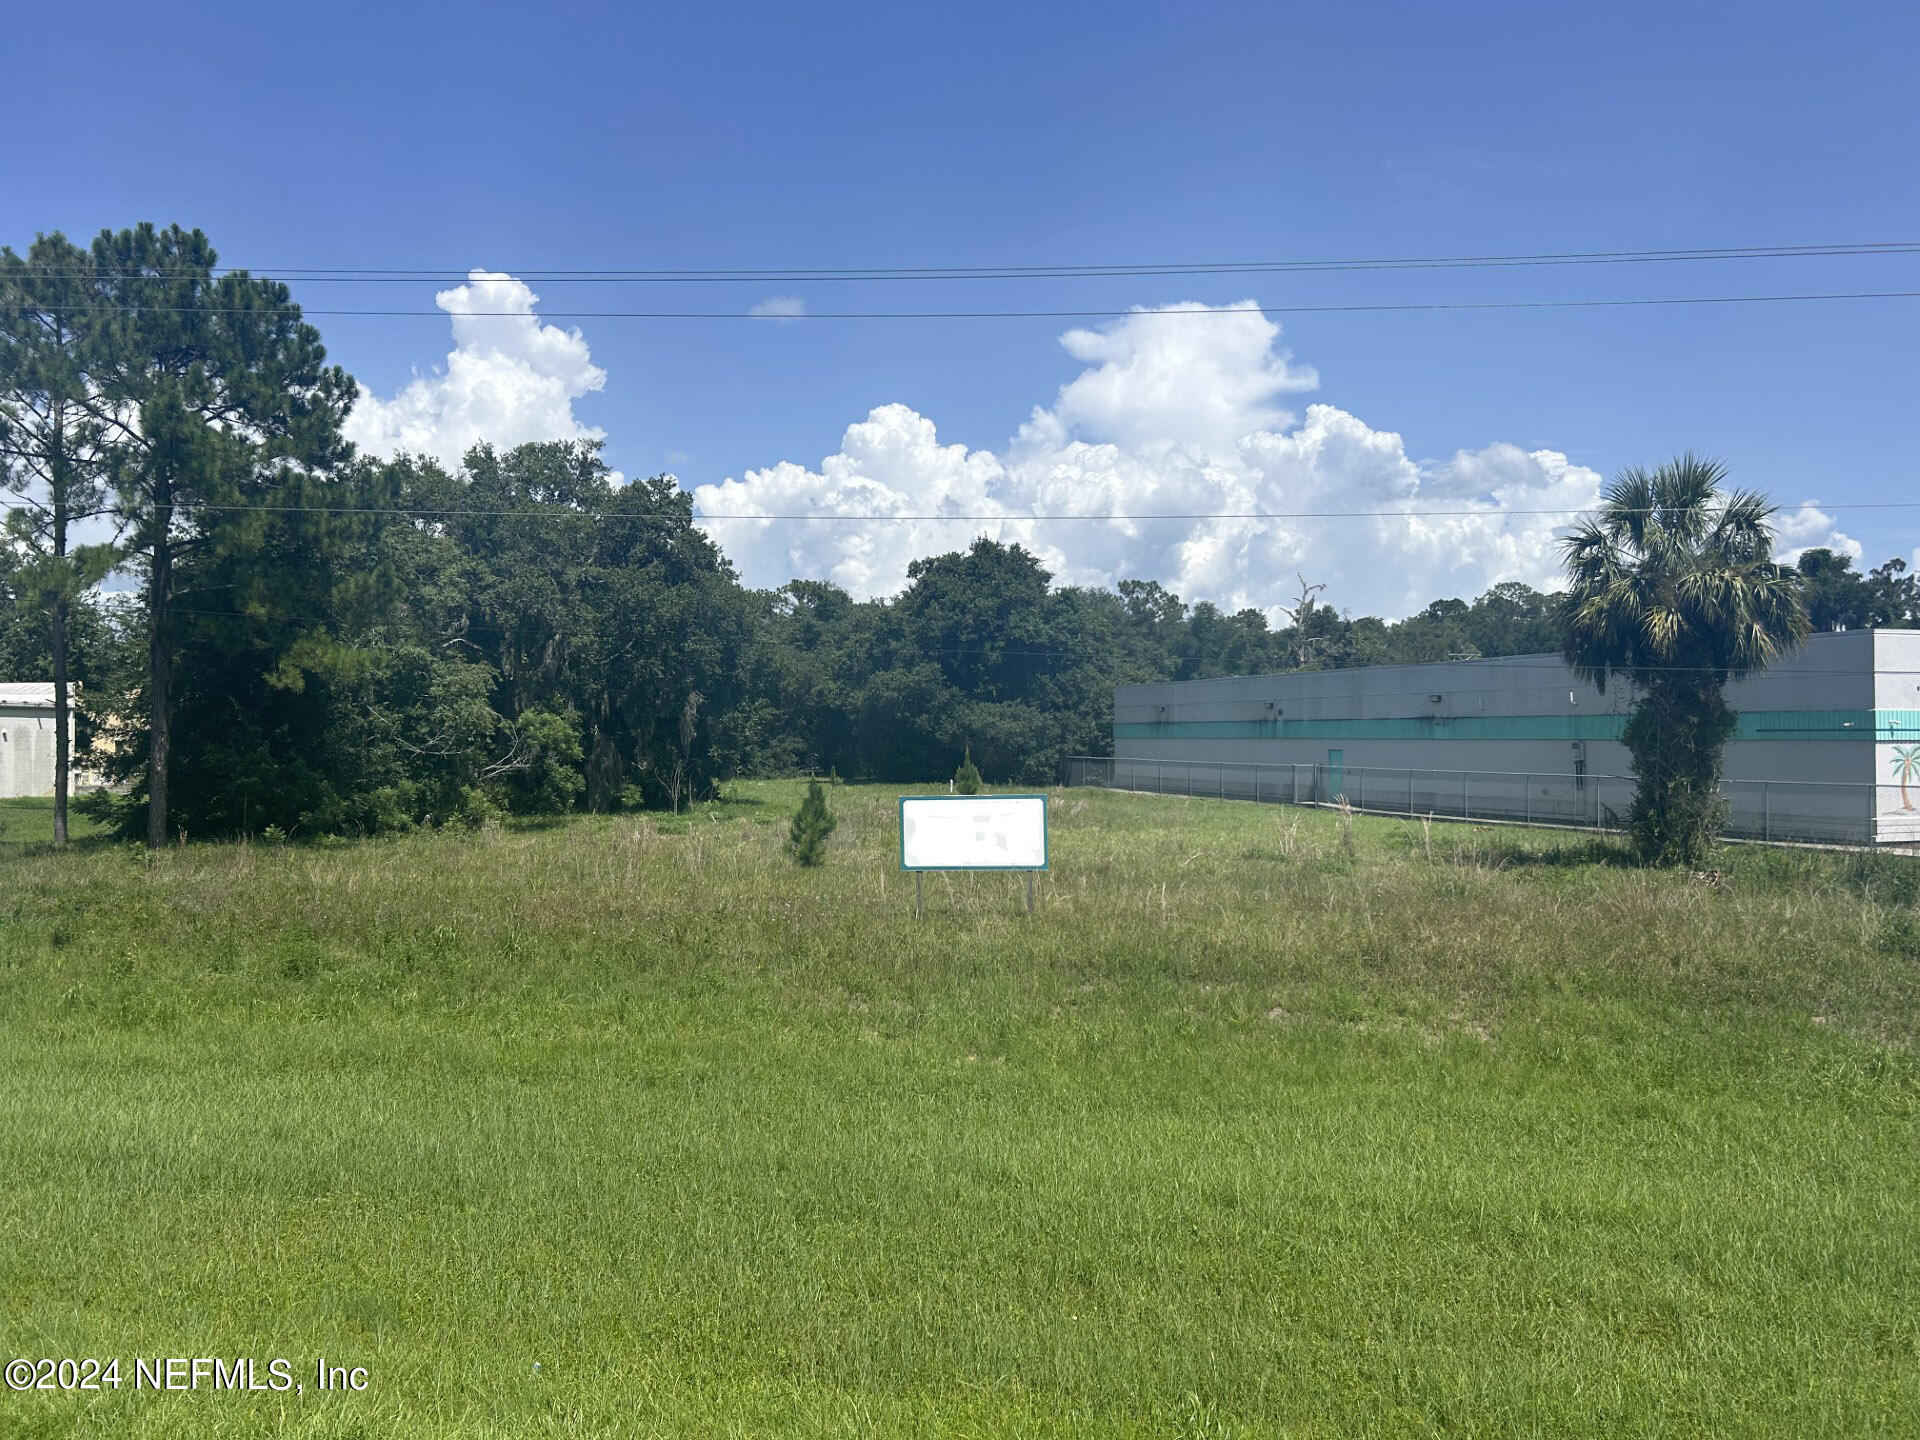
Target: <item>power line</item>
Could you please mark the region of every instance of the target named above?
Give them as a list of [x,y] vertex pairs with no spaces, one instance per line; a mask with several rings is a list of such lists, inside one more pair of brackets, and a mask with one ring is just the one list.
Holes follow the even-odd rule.
[[[440,507],[208,504],[177,507],[219,513],[307,513],[425,519],[462,518],[525,518],[580,521],[618,521],[672,524],[684,522],[954,522],[973,523],[1062,522],[1066,521],[1124,523],[1241,520],[1496,518],[1596,515],[1607,507],[1408,510],[1159,512],[1135,515],[1107,513],[984,513],[976,514],[852,512],[822,513],[692,513],[688,515],[626,514],[616,511]],[[1822,511],[1920,509],[1920,500],[1867,502],[1799,502]],[[1626,507],[1605,513],[1653,513],[1660,507]],[[6,511],[44,508],[17,504]]]
[[[500,269],[493,272],[550,283],[748,283],[847,281],[943,281],[1312,273],[1322,272],[1710,262],[1746,259],[1795,259],[1920,254],[1920,240],[1803,244],[1439,256],[1030,265],[1001,264],[985,266],[656,268],[598,267]],[[214,273],[241,273],[318,283],[411,283],[444,279],[469,280],[472,267],[218,267]]]
[[[452,311],[429,309],[300,307],[303,316],[448,319],[493,318],[529,320],[582,319],[699,320],[747,320],[765,323],[789,323],[820,320],[1063,319],[1189,318],[1231,315],[1405,313],[1667,307],[1880,300],[1920,298],[1920,289],[1782,294],[1520,301],[1424,302],[1321,305],[1265,305],[1145,309],[814,311],[796,315],[704,310],[572,310]],[[253,314],[258,311],[244,307],[134,305],[71,307],[68,313]]]

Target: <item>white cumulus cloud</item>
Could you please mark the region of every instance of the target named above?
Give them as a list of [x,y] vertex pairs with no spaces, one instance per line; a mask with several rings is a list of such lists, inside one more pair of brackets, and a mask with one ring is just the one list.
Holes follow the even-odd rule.
[[[785,460],[694,490],[704,524],[751,584],[774,587],[796,577],[825,578],[864,598],[898,592],[914,559],[960,547],[979,534],[1027,546],[1064,583],[1109,586],[1126,577],[1161,580],[1188,600],[1259,609],[1277,620],[1303,572],[1337,608],[1398,617],[1442,596],[1470,597],[1503,580],[1555,585],[1567,513],[1596,503],[1603,478],[1557,451],[1493,442],[1434,460],[1410,456],[1401,436],[1327,402],[1291,408],[1320,378],[1280,346],[1280,327],[1246,303],[1215,308],[1190,303],[1137,311],[1096,329],[1072,329],[1059,342],[1081,368],[996,451],[941,442],[933,419],[901,404],[881,404],[845,430],[838,450],[812,466]],[[509,275],[478,270],[436,299],[451,318],[454,344],[443,369],[416,376],[390,399],[365,396],[348,423],[348,437],[374,454],[418,453],[455,465],[472,444],[602,438],[573,414],[573,402],[605,385],[582,334],[539,321],[533,290]],[[1806,503],[1778,517],[1781,551],[1790,558],[1817,544],[1859,557],[1861,550],[1819,507]],[[799,296],[773,296],[754,310],[777,321],[806,313]]]
[[1067,433],[1088,433],[1142,451],[1182,446],[1196,453],[1230,452],[1241,434],[1291,423],[1291,415],[1274,403],[1283,393],[1314,391],[1320,382],[1311,367],[1295,367],[1289,354],[1275,350],[1280,328],[1247,302],[1214,310],[1198,304],[1180,304],[1134,314],[1100,331],[1072,330],[1060,338],[1063,348],[1090,368],[1062,387],[1052,408],[1035,412],[1027,437],[1036,443]]
[[[893,594],[905,584],[908,561],[987,535],[1033,549],[1063,583],[1109,585],[1129,577],[1157,579],[1190,600],[1258,609],[1277,620],[1302,571],[1340,608],[1397,618],[1443,596],[1470,597],[1503,580],[1557,585],[1566,512],[1595,504],[1603,477],[1556,451],[1495,442],[1428,461],[1409,455],[1402,437],[1331,404],[1313,403],[1296,415],[1285,402],[1318,386],[1318,375],[1279,347],[1280,326],[1247,306],[1179,306],[1139,311],[1097,330],[1071,330],[1061,344],[1083,367],[996,452],[940,443],[933,420],[903,405],[882,405],[847,430],[839,451],[812,468],[788,461],[695,490],[697,508],[714,515],[985,517],[860,523],[852,520],[710,522],[709,528],[751,583],[772,587],[796,576],[829,579],[860,596]],[[1783,543],[1853,545],[1817,511],[1805,506],[1782,528]],[[1114,517],[1074,523],[1036,519],[1057,514]]]
[[[814,471],[789,461],[695,490],[696,508],[725,516],[857,516],[999,515],[1012,513],[995,494],[1007,484],[1004,467],[992,453],[939,443],[933,423],[905,405],[880,405],[846,430],[839,450]],[[972,532],[949,521],[904,519],[874,522],[824,518],[803,523],[782,519],[709,521],[708,529],[736,564],[746,563],[758,585],[773,586],[795,577],[825,578],[860,596],[890,593],[902,585],[910,560],[949,549]],[[998,526],[973,527],[996,534]]]
[[543,323],[533,314],[538,297],[527,285],[507,274],[476,269],[469,273],[469,282],[436,294],[436,304],[452,317],[453,347],[442,370],[416,375],[390,400],[364,394],[347,420],[346,437],[365,451],[384,456],[404,453],[431,456],[453,466],[475,443],[488,442],[500,448],[536,441],[604,438],[604,431],[582,424],[573,413],[573,401],[604,388],[605,372],[593,364],[582,332]]
[[1784,508],[1773,518],[1777,551],[1783,563],[1794,564],[1808,549],[1825,548],[1860,562],[1865,550],[1860,542],[1835,529],[1833,517],[1811,502],[1804,502],[1791,510]]

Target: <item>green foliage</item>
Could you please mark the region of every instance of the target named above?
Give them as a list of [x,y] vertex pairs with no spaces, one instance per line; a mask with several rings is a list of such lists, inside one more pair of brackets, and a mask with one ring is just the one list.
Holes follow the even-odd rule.
[[582,753],[580,717],[570,709],[556,710],[537,708],[524,712],[514,725],[515,764],[506,777],[510,808],[520,814],[550,814],[571,810],[586,784],[580,766]]
[[494,791],[481,785],[469,785],[461,791],[449,818],[460,824],[476,828],[494,824],[504,818],[505,811]]
[[[327,482],[289,483],[251,512],[224,511],[203,542],[181,556],[175,571],[171,637],[173,761],[169,804],[177,824],[198,835],[257,833],[270,824],[293,836],[392,828],[405,808],[397,800],[408,774],[379,743],[371,699],[406,657],[380,646],[375,631],[394,600],[378,561],[384,517],[334,512],[391,507],[393,495],[376,469],[356,465]],[[145,735],[125,734],[118,762],[123,773],[146,760]]]
[[1907,563],[1896,557],[1863,576],[1853,569],[1853,558],[1821,547],[1804,551],[1796,562],[1811,629],[1816,632],[1873,627],[1910,628],[1920,624],[1920,579],[1907,573]]
[[[542,780],[514,784],[517,808],[529,804],[609,810],[635,805],[676,806],[711,794],[716,778],[773,735],[769,716],[753,714],[747,650],[750,604],[719,553],[693,523],[690,497],[664,476],[617,486],[591,443],[526,445],[505,453],[477,446],[457,475],[420,461],[396,466],[396,482],[407,509],[447,511],[444,521],[411,525],[392,537],[391,558],[405,605],[397,619],[424,645],[453,648],[489,673],[487,702],[499,722],[490,754],[471,768],[482,784],[515,771],[526,753],[517,728],[525,715],[572,711],[578,731],[578,754],[546,750]],[[561,769],[577,775],[578,785],[561,782]]]
[[825,791],[817,780],[809,780],[806,793],[790,824],[787,849],[796,863],[804,867],[814,867],[824,864],[828,838],[837,826],[837,820],[828,807]]
[[[689,499],[664,479],[615,487],[593,446],[552,444],[473,452],[457,475],[425,462],[348,466],[306,510],[270,506],[181,559],[176,569],[174,809],[193,834],[229,834],[277,823],[290,834],[365,833],[439,822],[483,823],[498,816],[663,805],[709,793],[725,759],[714,752],[707,697],[731,707],[741,695],[746,606],[723,561],[692,525]],[[137,782],[145,751],[141,733],[126,732],[120,765]]]
[[979,770],[972,760],[970,745],[964,753],[963,761],[953,776],[953,786],[955,793],[970,795],[981,793],[982,785],[982,778]]
[[1632,756],[1638,784],[1630,826],[1638,853],[1647,863],[1696,866],[1712,846],[1722,817],[1718,794],[1722,757],[1736,722],[1723,697],[1727,680],[1762,669],[1804,639],[1808,626],[1798,574],[1772,562],[1771,505],[1754,492],[1721,493],[1724,467],[1688,454],[1650,472],[1630,468],[1608,485],[1600,516],[1583,524],[1564,542],[1569,583],[1565,656],[1577,672],[1603,688],[1614,677],[1633,685],[1638,696],[1623,738]]
[[970,743],[988,772],[1022,784],[1050,784],[1064,754],[1108,751],[1113,689],[1123,683],[1383,662],[1548,651],[1560,645],[1558,598],[1506,583],[1473,602],[1445,601],[1396,626],[1371,618],[1348,620],[1328,605],[1303,605],[1294,624],[1274,629],[1260,611],[1245,609],[1230,615],[1205,602],[1190,607],[1155,581],[1124,580],[1115,592],[1052,586],[1037,559],[1020,548],[981,539],[967,550],[915,562],[907,589],[893,602],[859,602],[822,581],[795,582],[764,598],[749,659],[751,710],[738,721],[739,754],[758,754],[766,767],[812,765],[905,782],[941,775],[941,756]]
[[1635,705],[1621,736],[1632,758],[1637,782],[1627,827],[1638,855],[1649,863],[1699,867],[1726,824],[1727,806],[1719,790],[1724,747],[1736,728],[1737,717],[1718,686],[1691,677],[1669,676],[1651,683]]

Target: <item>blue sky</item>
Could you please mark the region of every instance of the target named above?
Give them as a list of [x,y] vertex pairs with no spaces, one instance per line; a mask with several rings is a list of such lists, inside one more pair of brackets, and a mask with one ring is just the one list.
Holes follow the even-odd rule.
[[[229,262],[251,266],[487,268],[984,265],[1435,255],[1920,239],[1920,112],[1911,90],[1920,16],[1911,6],[1528,5],[834,7],[32,6],[12,13],[0,242],[150,219],[203,227]],[[1915,300],[1791,306],[1283,316],[1278,339],[1244,335],[1227,356],[1148,355],[1148,330],[1239,325],[1213,317],[1143,319],[1070,354],[1060,320],[573,321],[605,384],[565,402],[626,474],[672,469],[692,488],[794,462],[787,478],[723,492],[741,506],[1060,508],[1064,485],[1143,509],[1238,503],[1364,508],[1463,494],[1493,506],[1580,488],[1564,471],[1519,473],[1505,447],[1601,474],[1696,446],[1783,501],[1857,502],[1915,496]],[[1183,302],[1294,305],[1920,289],[1920,256],[1519,270],[953,283],[597,287],[532,282],[541,309],[746,308],[786,292],[810,308],[1118,309]],[[1486,525],[1405,548],[1348,524],[1301,532],[1092,536],[1093,527],[1022,521],[999,532],[1035,545],[1067,579],[1147,570],[1227,602],[1271,606],[1297,563],[1331,576],[1358,608],[1403,608],[1419,588],[1538,574],[1539,529]],[[966,526],[856,535],[819,524],[720,538],[757,584],[810,568],[871,592],[894,584],[906,549],[964,542]],[[449,362],[449,321],[315,316],[334,354],[381,400]],[[1228,419],[1196,439],[1182,417],[1209,396],[1141,391],[1177,368],[1235,387],[1250,365],[1275,383],[1240,388],[1239,420],[1295,442],[1261,469]],[[1920,546],[1920,512],[1831,512],[1869,564]],[[303,304],[432,309],[441,285],[295,285]],[[956,480],[924,427],[982,457]],[[1124,422],[1166,400],[1168,441]],[[1369,458],[1359,469],[1327,458],[1332,437]],[[1053,438],[1013,440],[1040,406]],[[885,405],[879,433],[846,431]]]

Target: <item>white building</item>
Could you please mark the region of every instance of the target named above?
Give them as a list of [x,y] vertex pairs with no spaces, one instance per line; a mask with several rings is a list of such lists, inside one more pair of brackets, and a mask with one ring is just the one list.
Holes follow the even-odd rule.
[[[56,741],[54,711],[54,685],[50,682],[0,683],[0,798],[51,796],[54,790]],[[79,687],[69,686],[69,739],[71,752],[73,717],[71,705]]]
[[[1359,809],[1608,825],[1625,818],[1633,792],[1630,757],[1620,737],[1634,694],[1617,683],[1604,693],[1575,677],[1557,654],[1121,686],[1115,696],[1113,761],[1087,762],[1086,778],[1124,788],[1324,803],[1343,796]],[[1726,753],[1724,788],[1733,833],[1765,838],[1908,843],[1920,841],[1920,630],[1863,630],[1819,635],[1770,670],[1727,687],[1739,724]]]

